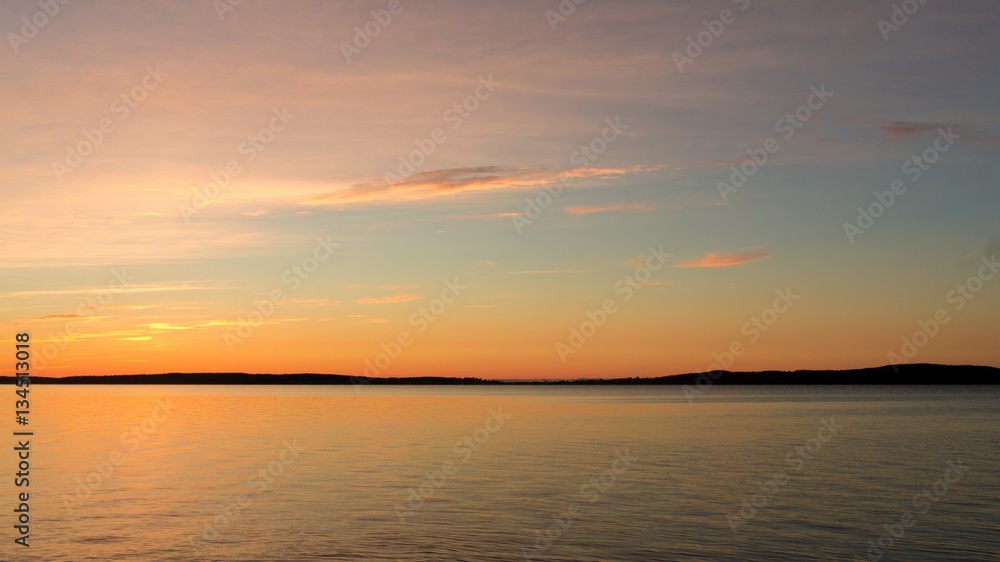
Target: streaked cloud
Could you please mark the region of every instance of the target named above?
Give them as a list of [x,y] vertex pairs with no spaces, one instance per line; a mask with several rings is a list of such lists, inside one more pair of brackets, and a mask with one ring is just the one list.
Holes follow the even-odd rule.
[[[111,288],[111,292],[124,294],[206,290],[217,289],[223,287],[212,284],[206,284],[187,282],[178,282],[176,283],[150,284],[144,285],[131,283],[125,287],[118,285]],[[0,293],[0,298],[15,298],[37,296],[91,295],[97,294],[109,289],[101,286],[85,288],[21,291],[17,291]]]
[[93,316],[84,314],[70,313],[64,314],[57,314],[42,316],[37,319],[39,320],[62,319],[85,318],[93,318]]
[[619,211],[627,211],[631,212],[640,211],[653,211],[657,209],[646,203],[621,203],[619,204],[614,204],[598,206],[573,206],[565,207],[564,210],[568,215],[581,215],[606,212]]
[[386,304],[406,302],[420,299],[424,296],[413,294],[399,294],[395,295],[382,297],[373,297],[357,299],[354,302],[361,304]]
[[586,270],[562,270],[554,269],[544,270],[533,269],[529,270],[524,270],[505,272],[510,275],[524,275],[547,274],[556,274],[579,273],[586,273]]
[[501,213],[481,215],[461,216],[455,218],[464,219],[480,219],[503,218],[508,218],[521,215],[523,213],[515,212],[505,212]]
[[739,265],[768,258],[771,254],[766,246],[758,246],[749,249],[728,253],[710,253],[701,258],[675,265],[675,267],[688,268],[704,268],[727,267]]
[[909,136],[934,132],[939,128],[948,126],[948,124],[940,123],[924,123],[901,121],[893,121],[882,124],[881,129],[885,132],[897,136]]
[[[432,198],[464,191],[485,191],[507,189],[513,190],[535,188],[554,184],[561,180],[566,183],[584,181],[610,180],[633,174],[660,169],[657,165],[636,165],[626,168],[596,168],[584,167],[561,171],[547,170],[535,167],[508,168],[497,166],[484,166],[435,170],[418,173],[389,186],[384,177],[371,177],[367,182],[350,184],[342,189],[315,196],[302,203],[308,205],[340,205],[353,202],[371,202],[406,201]],[[483,215],[477,218],[493,217],[498,215]]]

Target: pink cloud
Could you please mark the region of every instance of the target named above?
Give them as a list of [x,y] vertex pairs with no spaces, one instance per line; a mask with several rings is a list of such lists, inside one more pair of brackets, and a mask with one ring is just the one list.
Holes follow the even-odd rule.
[[[413,201],[443,196],[463,191],[484,191],[504,189],[532,189],[561,182],[571,185],[583,180],[609,180],[633,174],[661,169],[660,166],[635,165],[627,168],[578,168],[560,171],[547,170],[537,167],[506,168],[495,166],[469,167],[428,171],[415,174],[389,185],[383,176],[369,177],[368,181],[349,185],[343,189],[318,195],[302,202],[307,205],[337,205],[353,202]],[[484,215],[467,218],[491,218],[495,216],[511,216],[508,214]],[[357,180],[356,176],[351,176],[350,180]]]
[[601,206],[570,206],[563,209],[566,213],[572,215],[580,215],[604,212],[617,211],[654,211],[656,208],[644,203],[623,203]]
[[354,302],[362,304],[382,304],[406,302],[421,299],[423,295],[407,294],[397,294],[397,295],[382,297],[374,297],[358,299]]
[[676,265],[675,267],[695,268],[728,267],[768,258],[771,254],[765,245],[730,253],[710,253],[702,258]]
[[509,212],[507,213],[503,213],[482,215],[478,215],[457,217],[463,219],[478,219],[499,218],[503,218],[517,216],[521,215],[521,213],[515,212]]

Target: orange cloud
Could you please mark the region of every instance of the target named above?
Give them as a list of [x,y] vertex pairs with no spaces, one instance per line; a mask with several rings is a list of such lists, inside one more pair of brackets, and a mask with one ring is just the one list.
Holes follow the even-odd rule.
[[686,267],[690,268],[695,267],[726,267],[738,265],[767,258],[771,255],[766,246],[759,246],[731,253],[711,253],[699,259],[675,265],[675,267]]
[[521,215],[521,213],[515,212],[509,212],[505,213],[479,215],[456,217],[462,219],[478,219],[499,218],[503,218],[517,216]]
[[634,203],[630,204],[623,203],[603,206],[570,206],[563,209],[566,213],[572,215],[580,215],[604,212],[617,211],[653,211],[656,209],[646,203]]
[[[636,165],[628,168],[578,168],[561,171],[546,170],[538,167],[505,168],[497,166],[468,167],[420,172],[389,185],[383,176],[370,176],[367,182],[350,184],[346,188],[316,196],[302,203],[308,205],[320,205],[324,204],[339,205],[350,202],[407,201],[425,199],[471,190],[480,191],[504,189],[529,189],[561,182],[568,185],[580,180],[593,179],[612,179],[631,174],[659,169],[659,166]],[[485,218],[489,215],[468,218]]]
[[406,302],[421,299],[423,295],[407,294],[398,294],[393,296],[379,297],[375,297],[358,299],[354,302],[362,304],[382,304]]
[[68,313],[66,314],[58,314],[43,316],[38,318],[38,320],[56,319],[79,318],[83,318],[87,315],[72,313]]
[[584,270],[556,270],[524,270],[507,272],[505,273],[513,275],[536,274],[553,274],[576,273],[588,273]]
[[646,257],[646,253],[641,253],[637,256],[629,259],[625,261],[625,265],[632,268],[638,268],[643,266],[645,262]]

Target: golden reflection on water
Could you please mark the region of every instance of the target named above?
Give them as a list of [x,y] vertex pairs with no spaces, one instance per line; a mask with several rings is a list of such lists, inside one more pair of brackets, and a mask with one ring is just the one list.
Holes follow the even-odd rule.
[[[350,559],[515,559],[534,547],[535,559],[670,559],[679,553],[722,560],[776,552],[844,558],[907,505],[907,496],[936,480],[951,458],[975,459],[978,471],[933,509],[936,523],[896,550],[898,556],[965,540],[980,545],[997,495],[983,497],[978,490],[997,489],[996,391],[964,392],[944,401],[929,393],[788,389],[779,392],[715,387],[707,397],[688,404],[678,388],[368,387],[301,387],[32,386],[32,548],[2,553],[7,560],[311,559],[325,554]],[[809,440],[828,416],[845,427],[804,464],[737,534],[725,520],[778,469],[789,469],[788,455]],[[583,506],[569,527],[544,544],[537,538],[575,502]],[[624,452],[639,459],[624,470],[615,462]],[[601,476],[612,481],[590,502]],[[7,478],[3,497],[14,499],[13,482]]]

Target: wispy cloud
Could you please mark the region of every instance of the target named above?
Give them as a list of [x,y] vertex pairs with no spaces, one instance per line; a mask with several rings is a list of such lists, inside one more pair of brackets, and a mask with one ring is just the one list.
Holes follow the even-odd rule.
[[643,266],[648,255],[644,252],[636,256],[625,261],[625,265],[632,268],[638,268]]
[[759,246],[731,253],[710,253],[701,258],[675,265],[675,267],[696,268],[728,267],[768,258],[771,254],[769,250],[766,246]]
[[640,211],[654,211],[656,209],[648,204],[642,203],[623,203],[601,206],[569,206],[563,209],[567,214],[574,215],[580,215],[616,211],[627,211],[631,212]]
[[[186,282],[166,283],[158,285],[140,285],[132,284],[127,287],[116,287],[115,292],[125,294],[182,291],[207,290],[221,288],[217,285],[195,284],[188,284]],[[0,293],[0,298],[39,296],[87,295],[98,294],[104,288],[88,288],[47,290],[19,291]]]
[[152,331],[181,330],[193,329],[199,326],[194,325],[181,325],[166,323],[149,323],[140,325]]
[[358,299],[354,302],[361,304],[382,304],[406,302],[416,300],[423,298],[422,295],[410,294],[398,294],[398,295],[379,297],[373,297]]
[[521,215],[521,213],[515,212],[508,212],[502,213],[481,215],[461,216],[455,218],[464,219],[480,219],[503,218],[507,218]]
[[583,270],[521,270],[517,271],[507,272],[507,274],[515,275],[538,274],[554,274],[577,273],[587,273]]
[[[631,174],[660,169],[656,166],[638,165],[626,168],[577,168],[563,171],[549,170],[537,167],[508,168],[497,166],[465,167],[421,172],[390,185],[381,176],[373,176],[364,182],[350,184],[342,189],[315,196],[302,203],[308,205],[338,205],[355,202],[409,201],[437,197],[472,190],[525,189],[554,184],[560,180],[608,180]],[[464,218],[490,218],[503,215],[483,215]]]
[[43,316],[38,318],[38,320],[60,319],[64,319],[81,318],[88,317],[88,315],[72,313],[68,313],[66,314],[56,314]]
[[885,122],[881,125],[881,129],[885,132],[895,136],[909,136],[933,132],[942,127],[947,127],[949,124],[939,123],[929,123],[898,121]]
[[890,121],[892,122],[881,122],[880,127],[884,132],[896,137],[903,137],[936,133],[939,129],[950,130],[961,135],[961,139],[963,143],[967,142],[992,145],[1000,145],[1000,135],[996,134],[996,123],[981,123],[976,126],[960,123],[924,122]]

